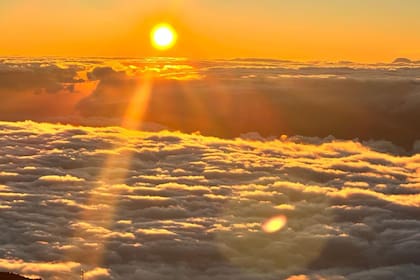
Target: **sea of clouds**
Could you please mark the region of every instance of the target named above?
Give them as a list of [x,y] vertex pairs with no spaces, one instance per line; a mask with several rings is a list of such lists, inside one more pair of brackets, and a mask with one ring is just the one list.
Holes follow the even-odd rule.
[[[418,279],[420,272],[420,157],[415,149],[410,153],[399,153],[399,148],[387,142],[367,142],[338,140],[331,138],[287,137],[264,139],[250,133],[241,138],[227,139],[170,131],[150,132],[131,131],[116,127],[94,128],[27,122],[0,122],[0,269],[45,279],[79,279],[82,269],[86,279],[136,279],[161,280],[180,279],[213,280],[258,279],[265,280],[350,279]],[[261,230],[261,223],[279,215],[287,216],[287,224],[279,231],[269,234]]]
[[420,138],[419,120],[420,114],[420,62],[406,59],[398,59],[391,63],[362,64],[343,61],[339,62],[299,62],[264,59],[200,60],[166,58],[131,59],[90,58],[9,58],[0,58],[0,120],[17,121],[30,120],[99,126],[120,125],[127,108],[132,105],[133,99],[148,77],[151,84],[147,104],[138,105],[145,107],[142,129],[157,130],[164,128],[189,133],[199,131],[204,135],[226,138],[234,138],[249,132],[257,132],[264,137],[286,135],[303,135],[323,138],[332,135],[339,139],[386,140],[403,147],[408,151],[412,150],[414,142]]

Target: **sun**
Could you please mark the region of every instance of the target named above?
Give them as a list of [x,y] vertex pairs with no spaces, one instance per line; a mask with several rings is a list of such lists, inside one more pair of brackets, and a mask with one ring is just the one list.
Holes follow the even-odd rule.
[[177,34],[173,27],[170,25],[166,23],[162,23],[157,25],[152,29],[150,36],[151,34],[151,40],[153,47],[154,47],[159,50],[167,50],[171,48],[175,45],[177,38]]

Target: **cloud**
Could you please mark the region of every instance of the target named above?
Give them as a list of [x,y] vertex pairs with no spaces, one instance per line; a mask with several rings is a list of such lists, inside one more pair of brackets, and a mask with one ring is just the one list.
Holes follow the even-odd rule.
[[[420,205],[419,181],[420,159],[419,154],[405,155],[385,152],[384,143],[349,141],[326,138],[284,137],[280,139],[225,139],[170,131],[152,132],[128,131],[118,127],[92,128],[29,122],[1,122],[0,153],[0,196],[2,200],[0,211],[1,269],[28,275],[40,276],[46,279],[79,279],[81,268],[88,279],[231,279],[416,279],[420,269],[419,255]],[[287,219],[286,226],[275,233],[267,234],[262,229],[263,222],[283,214]]]
[[52,280],[57,279],[62,279],[59,277],[64,277],[71,274],[76,271],[79,266],[79,264],[72,262],[51,263],[41,262],[25,262],[19,259],[0,259],[0,269],[9,271],[18,272],[24,275],[38,275],[42,274],[44,278],[45,277]]
[[395,64],[419,64],[419,61],[412,61],[412,60],[408,58],[400,57],[401,58],[397,58],[392,62]]
[[19,92],[27,90],[32,90],[36,93],[56,93],[60,91],[73,91],[74,89],[72,84],[83,82],[83,79],[77,77],[77,72],[83,69],[82,67],[74,65],[69,65],[65,67],[61,67],[53,63],[46,61],[44,63],[31,61],[3,61],[0,65],[0,92],[8,91]]
[[[256,132],[264,136],[287,134],[325,137],[331,135],[340,138],[350,139],[355,138],[364,139],[389,140],[410,149],[415,141],[420,137],[416,132],[415,121],[419,116],[416,104],[420,102],[419,96],[418,67],[393,69],[388,65],[373,67],[349,66],[302,65],[297,69],[290,69],[288,64],[262,67],[254,65],[240,64],[233,66],[226,61],[224,65],[215,63],[210,67],[201,70],[204,76],[199,80],[170,80],[158,78],[153,85],[145,117],[146,121],[162,124],[167,127],[187,132],[200,131],[205,134],[223,137],[236,137],[244,133]],[[95,91],[79,103],[77,108],[84,117],[91,117],[97,115],[107,118],[120,118],[130,102],[132,97],[142,81],[121,71],[98,67],[88,75],[100,80]]]
[[53,175],[45,175],[40,177],[39,180],[45,182],[83,182],[84,180],[84,179],[73,176],[66,174],[65,176]]
[[[301,135],[325,138],[331,135],[339,139],[383,140],[380,150],[386,146],[387,141],[411,151],[415,141],[420,138],[416,123],[419,118],[420,92],[419,76],[420,64],[414,61],[410,63],[381,63],[371,64],[315,62],[307,63],[277,60],[241,59],[229,60],[193,61],[178,59],[119,59],[8,59],[0,62],[0,96],[4,96],[0,109],[0,119],[13,121],[20,120],[31,120],[99,126],[122,125],[128,108],[144,108],[142,129],[159,130],[166,128],[189,133],[198,131],[205,135],[227,138],[234,138],[242,135],[267,137],[285,135]],[[150,76],[153,76],[150,97],[144,104],[133,105],[134,96]],[[400,149],[396,149],[396,153],[405,153]]]
[[88,271],[84,273],[84,279],[90,280],[109,279],[110,275],[110,274],[108,270],[103,268],[95,268],[95,269]]
[[79,85],[86,84],[84,78],[80,76],[80,72],[84,70],[84,66],[76,62],[57,61],[53,59],[43,59],[37,60],[24,58],[20,59],[7,58],[0,63],[0,97],[2,101],[0,105],[0,119],[5,120],[25,120],[29,119],[38,120],[44,120],[69,115],[75,102],[80,93],[78,89]]

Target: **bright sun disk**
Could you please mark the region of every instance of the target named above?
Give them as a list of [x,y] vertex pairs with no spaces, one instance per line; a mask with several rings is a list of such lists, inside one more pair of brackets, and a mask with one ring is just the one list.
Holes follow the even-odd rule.
[[176,31],[169,24],[163,23],[154,27],[151,32],[151,40],[152,44],[156,49],[161,50],[165,50],[169,49],[173,47],[176,41],[177,37]]

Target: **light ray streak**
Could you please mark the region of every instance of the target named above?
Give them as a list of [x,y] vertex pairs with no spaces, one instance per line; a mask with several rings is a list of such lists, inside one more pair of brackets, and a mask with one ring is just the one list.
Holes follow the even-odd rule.
[[[73,241],[77,251],[72,253],[70,258],[78,261],[83,265],[87,265],[93,267],[97,267],[102,264],[104,255],[106,248],[106,241],[112,234],[112,228],[119,195],[119,189],[111,187],[120,184],[124,184],[131,164],[132,154],[120,154],[118,150],[124,147],[128,143],[121,142],[112,148],[115,153],[111,153],[106,160],[97,180],[97,186],[89,191],[86,210],[83,211],[80,220],[75,223]],[[141,127],[148,105],[152,89],[152,85],[153,77],[149,74],[145,74],[141,84],[133,95],[122,119],[121,126],[128,129],[136,129]]]

